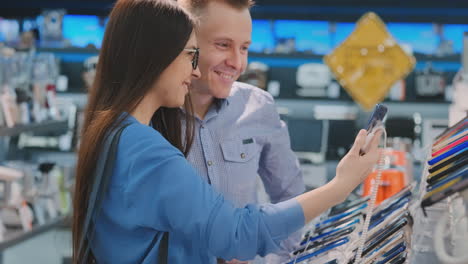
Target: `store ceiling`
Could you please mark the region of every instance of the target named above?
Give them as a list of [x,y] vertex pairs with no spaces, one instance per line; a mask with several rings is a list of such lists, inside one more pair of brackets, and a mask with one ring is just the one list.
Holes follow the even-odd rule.
[[[468,0],[452,0],[448,1],[434,0],[256,0],[257,4],[252,10],[252,14],[254,18],[266,19],[300,19],[323,20],[354,21],[367,11],[373,11],[380,15],[386,21],[426,22],[455,23],[466,23],[466,17],[468,17]],[[58,8],[65,8],[69,14],[90,14],[103,16],[107,15],[115,0],[0,0],[0,16],[5,17],[18,17],[37,16],[43,9]]]

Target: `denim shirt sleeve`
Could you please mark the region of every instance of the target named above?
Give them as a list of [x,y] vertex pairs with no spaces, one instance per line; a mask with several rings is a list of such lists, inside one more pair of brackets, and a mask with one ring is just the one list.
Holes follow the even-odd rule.
[[125,189],[125,202],[130,214],[134,215],[138,226],[150,228],[161,231],[178,232],[194,241],[199,241],[201,248],[206,248],[212,255],[228,259],[252,259],[256,254],[265,255],[279,248],[280,241],[286,239],[291,233],[304,226],[304,216],[300,204],[294,199],[289,200],[275,205],[265,205],[261,206],[249,205],[243,208],[236,208],[199,177],[180,152],[171,145],[158,133],[149,128],[136,131],[130,130],[130,134],[139,135],[135,137],[130,136],[126,137],[129,154],[133,152],[128,178],[128,183]]

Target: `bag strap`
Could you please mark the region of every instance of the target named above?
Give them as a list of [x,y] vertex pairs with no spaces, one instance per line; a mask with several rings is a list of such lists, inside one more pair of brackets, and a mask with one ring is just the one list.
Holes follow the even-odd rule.
[[[169,234],[168,232],[164,232],[162,239],[159,246],[158,257],[158,264],[167,264],[168,262],[168,244]],[[147,255],[149,253],[148,251]]]
[[[80,241],[79,251],[80,253],[83,248],[86,239],[88,242],[85,249],[84,256],[80,263],[86,264],[86,261],[90,252],[90,246],[89,242],[93,237],[94,233],[94,229],[91,221],[94,216],[95,220],[99,213],[102,200],[106,194],[107,188],[113,172],[118,146],[122,132],[129,124],[125,124],[117,129],[112,130],[105,139],[104,145],[98,160],[94,176],[94,181],[88,202],[88,206],[83,225],[83,234]],[[168,233],[165,232],[159,246],[158,259],[158,264],[167,264],[168,248]],[[149,253],[152,247],[151,245],[145,254],[144,259]],[[154,245],[158,239],[156,235],[151,244]]]

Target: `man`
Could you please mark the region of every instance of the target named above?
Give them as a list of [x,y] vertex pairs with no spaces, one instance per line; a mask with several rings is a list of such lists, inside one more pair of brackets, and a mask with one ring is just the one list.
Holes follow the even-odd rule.
[[[257,202],[257,174],[261,178],[272,203],[283,201],[303,193],[304,185],[297,158],[291,149],[287,127],[280,121],[272,96],[259,88],[235,81],[246,68],[249,46],[251,42],[252,22],[249,10],[253,2],[249,0],[179,0],[180,4],[196,16],[199,20],[196,30],[200,54],[199,67],[202,75],[200,79],[192,81],[191,96],[196,116],[195,137],[188,159],[197,169],[202,177],[238,207]],[[298,243],[298,237],[282,244],[279,256],[268,256],[266,263],[282,263],[288,259],[288,254],[294,244]],[[227,263],[247,263],[234,260]]]

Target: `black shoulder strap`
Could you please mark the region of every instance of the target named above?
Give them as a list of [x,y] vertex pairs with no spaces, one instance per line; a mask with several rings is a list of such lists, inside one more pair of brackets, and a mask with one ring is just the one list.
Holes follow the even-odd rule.
[[168,241],[169,233],[167,232],[166,231],[163,235],[162,239],[159,246],[158,257],[158,264],[167,264],[168,262]]
[[[128,125],[124,125],[116,129],[115,129],[109,133],[105,140],[100,156],[99,156],[94,176],[94,181],[88,202],[88,206],[83,225],[83,232],[80,243],[79,251],[83,250],[83,246],[86,238],[87,242],[84,255],[81,263],[85,264],[89,254],[90,248],[89,242],[92,239],[94,232],[91,221],[93,217],[97,217],[100,211],[100,206],[105,194],[115,166],[114,167],[120,137],[123,131]],[[165,232],[161,241],[159,251],[158,264],[167,264],[168,246],[168,233]],[[145,255],[146,256],[152,247],[150,247]],[[156,242],[156,235],[155,237],[152,244]]]

